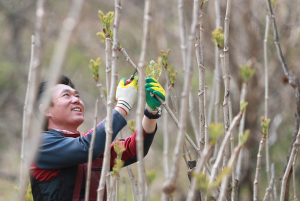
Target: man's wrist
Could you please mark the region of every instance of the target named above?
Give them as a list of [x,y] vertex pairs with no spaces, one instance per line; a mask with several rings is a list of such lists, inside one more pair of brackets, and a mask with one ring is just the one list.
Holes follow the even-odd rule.
[[160,107],[157,111],[153,111],[153,113],[148,111],[147,106],[144,111],[144,115],[150,119],[158,119],[161,115],[161,109]]

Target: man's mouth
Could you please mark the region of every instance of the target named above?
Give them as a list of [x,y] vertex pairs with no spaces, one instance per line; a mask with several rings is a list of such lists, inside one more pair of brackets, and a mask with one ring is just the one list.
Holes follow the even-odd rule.
[[71,110],[74,111],[81,112],[81,109],[79,108],[75,108]]

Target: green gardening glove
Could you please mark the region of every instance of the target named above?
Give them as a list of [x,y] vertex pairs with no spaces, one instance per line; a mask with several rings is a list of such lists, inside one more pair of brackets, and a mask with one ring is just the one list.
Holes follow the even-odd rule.
[[157,109],[161,106],[161,102],[154,96],[151,96],[151,91],[152,93],[152,94],[158,96],[165,101],[165,91],[159,83],[153,78],[149,77],[145,79],[146,84],[145,85],[146,97],[147,107],[152,110],[159,110]]

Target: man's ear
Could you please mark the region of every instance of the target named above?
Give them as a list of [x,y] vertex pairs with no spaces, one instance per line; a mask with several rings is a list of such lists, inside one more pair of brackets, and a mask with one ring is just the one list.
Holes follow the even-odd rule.
[[48,108],[46,109],[44,104],[40,104],[39,109],[40,112],[47,117],[50,117],[51,115],[50,108]]

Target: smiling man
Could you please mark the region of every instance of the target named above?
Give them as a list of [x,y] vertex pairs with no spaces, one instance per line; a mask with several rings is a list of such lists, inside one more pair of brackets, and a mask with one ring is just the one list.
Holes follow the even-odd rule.
[[[52,102],[49,108],[47,108],[45,115],[47,119],[42,136],[42,142],[40,147],[38,156],[35,160],[30,169],[30,176],[33,196],[35,201],[79,201],[84,200],[86,177],[87,170],[88,152],[93,131],[93,128],[85,134],[77,130],[84,120],[84,104],[70,79],[63,75],[52,91]],[[165,100],[165,93],[163,89],[157,81],[151,78],[146,78],[146,100],[147,104],[142,122],[144,139],[144,154],[147,154],[157,129],[156,123],[156,119],[160,117],[160,103],[155,97],[150,95],[151,92]],[[138,79],[136,76],[131,83],[125,86],[126,79],[122,78],[118,86],[116,93],[117,104],[113,112],[113,140],[126,123],[125,118],[130,111],[137,98],[138,85],[137,84]],[[105,130],[105,119],[97,125],[95,142],[94,146],[89,201],[97,200],[97,190],[100,178],[106,137]],[[122,155],[122,159],[125,167],[137,161],[136,150],[136,130],[133,135],[123,140],[120,140],[125,149]],[[39,86],[38,103],[41,112],[44,106],[40,101],[44,93],[47,82],[42,82]],[[114,159],[118,157],[111,144],[111,156],[110,167],[112,168],[114,164]]]

